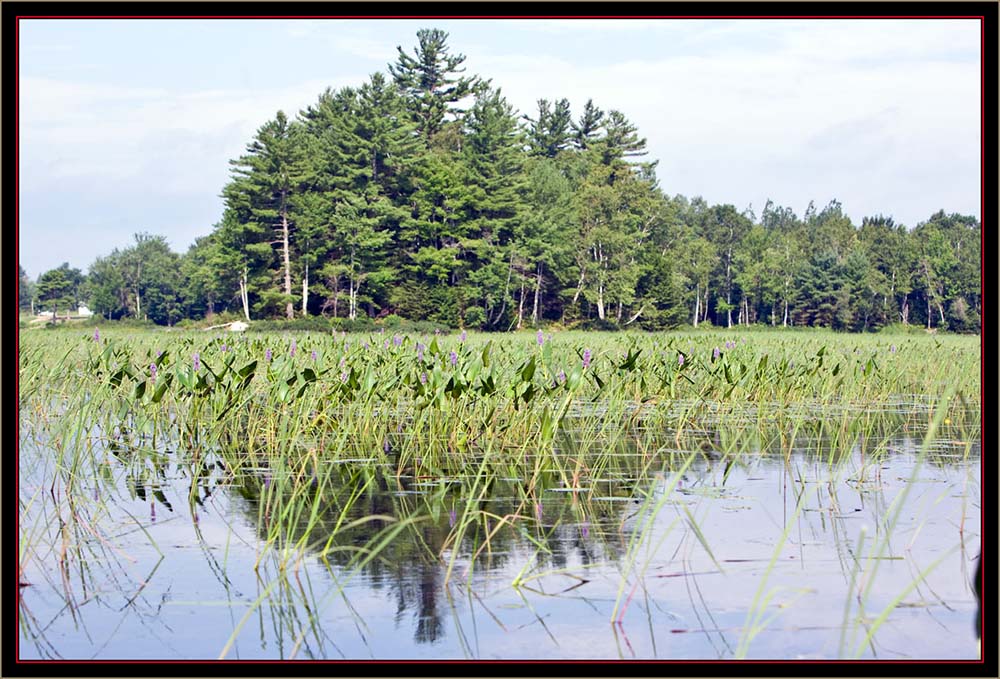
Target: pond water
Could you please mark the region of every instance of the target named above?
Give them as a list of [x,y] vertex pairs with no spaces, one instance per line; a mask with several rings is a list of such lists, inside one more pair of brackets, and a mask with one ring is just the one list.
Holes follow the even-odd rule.
[[[182,658],[281,659],[542,659],[921,658],[976,659],[975,602],[970,583],[980,542],[980,446],[944,435],[922,454],[920,434],[896,437],[876,457],[857,444],[833,463],[820,445],[797,445],[786,455],[763,452],[664,451],[640,465],[628,464],[629,451],[608,455],[575,491],[558,475],[527,498],[521,480],[494,475],[485,486],[467,478],[427,478],[367,465],[365,490],[344,507],[358,483],[357,462],[328,463],[322,471],[332,479],[297,521],[314,525],[307,544],[266,542],[271,515],[260,504],[265,490],[275,482],[264,469],[232,473],[209,455],[196,467],[163,454],[157,464],[109,453],[103,478],[76,486],[83,499],[74,505],[51,488],[52,455],[25,440],[20,453],[21,540],[33,553],[23,561],[19,658],[114,659]],[[364,546],[377,532],[400,525],[377,557],[359,567],[353,550],[318,555],[326,535],[338,530],[338,544]],[[463,524],[469,489],[477,492],[479,519]],[[399,525],[381,519],[344,527],[352,519],[374,515],[413,520]],[[59,504],[59,516],[41,506]]]

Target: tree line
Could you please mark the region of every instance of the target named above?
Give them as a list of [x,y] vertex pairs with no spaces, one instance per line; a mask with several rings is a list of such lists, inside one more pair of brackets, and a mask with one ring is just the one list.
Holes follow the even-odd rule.
[[532,115],[519,115],[490,80],[464,73],[464,55],[451,53],[443,30],[420,30],[412,54],[399,46],[397,61],[359,86],[326,91],[293,119],[281,111],[259,128],[243,155],[230,161],[232,178],[222,191],[225,208],[219,222],[182,255],[172,252],[163,237],[138,233],[133,244],[96,260],[85,275],[65,264],[31,282],[22,274],[21,304],[52,307],[85,301],[106,318],[147,318],[161,325],[233,311],[248,320],[321,316],[354,320],[395,315],[458,327],[501,331],[555,321],[585,327],[663,329],[685,324],[807,326],[869,332],[894,322],[978,333],[981,313],[980,223],[975,217],[939,211],[911,230],[879,214],[854,225],[836,200],[800,215],[769,201],[760,213],[664,193],[646,156],[646,140],[621,111],[600,109],[591,99],[576,116],[567,100],[540,99]]

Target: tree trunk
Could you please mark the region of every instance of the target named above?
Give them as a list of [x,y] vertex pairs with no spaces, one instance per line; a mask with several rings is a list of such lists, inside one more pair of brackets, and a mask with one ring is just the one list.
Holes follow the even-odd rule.
[[784,305],[783,320],[783,327],[787,327],[788,323],[788,305],[787,300],[783,300]]
[[617,304],[616,322],[619,323],[621,322],[623,306],[621,300],[619,300]]
[[699,319],[700,309],[700,285],[696,283],[696,291],[693,324],[694,327],[697,328]]
[[581,269],[581,273],[576,290],[572,300],[572,304],[576,304],[580,295],[582,290],[582,286],[584,282],[585,273],[583,269]]
[[245,317],[248,322],[250,321],[250,317],[248,299],[247,271],[245,267],[239,280],[240,288],[240,293],[241,301]]
[[283,211],[281,215],[282,219],[282,230],[284,270],[284,293],[288,298],[286,304],[286,317],[290,320],[294,318],[294,306],[291,297],[292,292],[291,285],[290,256],[289,227],[287,216],[287,212]]
[[598,284],[598,295],[597,300],[598,316],[601,321],[605,320],[604,293],[604,287],[603,282]]
[[[727,289],[726,293],[727,313],[727,327],[732,328],[732,319],[731,290],[732,286],[731,281],[731,266],[732,248],[730,247],[727,252],[726,277],[726,285]],[[732,228],[731,230],[731,238],[732,236]]]
[[306,264],[302,282],[302,316],[305,317],[308,315],[307,307],[308,299],[308,281],[309,279],[308,264]]
[[351,273],[348,280],[349,286],[349,310],[348,319],[355,320],[357,316],[357,293],[360,286],[360,276],[356,273],[355,266],[355,248],[352,246],[350,258],[350,269]]
[[519,330],[522,327],[524,318],[524,309],[525,285],[523,280],[520,287],[519,303],[518,318],[517,326]]
[[338,318],[339,294],[339,275],[336,275],[333,279],[333,298],[334,318]]
[[541,262],[537,266],[536,282],[534,296],[532,319],[533,325],[537,325],[538,321],[540,289],[542,280],[542,271]]
[[501,308],[493,318],[489,320],[489,324],[492,325],[499,321],[506,308],[507,297],[509,290],[509,286],[512,274],[513,266],[513,253],[512,251],[508,269],[508,275],[504,290]]

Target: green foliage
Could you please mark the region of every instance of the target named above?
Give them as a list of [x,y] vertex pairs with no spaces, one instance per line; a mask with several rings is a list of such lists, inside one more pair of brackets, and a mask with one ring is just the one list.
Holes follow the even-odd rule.
[[308,317],[304,318],[263,320],[255,321],[249,326],[248,331],[258,333],[285,331],[304,331],[329,332],[336,327],[329,318],[322,317]]
[[18,292],[20,310],[30,310],[32,307],[32,303],[36,293],[35,286],[28,277],[20,263],[19,265]]
[[64,265],[58,268],[47,271],[40,276],[37,285],[37,290],[39,302],[47,311],[51,312],[55,320],[60,311],[65,312],[69,311],[75,303],[74,294],[74,285],[71,277],[68,273],[68,265]]
[[356,87],[328,89],[293,119],[280,112],[260,127],[232,168],[220,221],[182,256],[170,252],[163,237],[137,234],[135,244],[95,260],[87,277],[66,265],[34,287],[19,270],[19,307],[52,302],[66,310],[85,300],[104,319],[148,318],[161,326],[228,313],[255,320],[331,317],[345,327],[369,327],[366,320],[390,314],[443,326],[505,331],[556,321],[571,326],[662,330],[688,323],[691,327],[808,326],[867,333],[895,324],[976,334],[982,325],[981,226],[976,217],[938,212],[911,230],[882,215],[869,216],[856,227],[835,199],[819,210],[812,202],[801,216],[768,200],[761,212],[667,194],[659,186],[654,162],[645,162],[646,140],[623,112],[588,101],[575,118],[567,99],[539,99],[534,117],[518,114],[494,84],[464,71],[464,55],[451,55],[444,30],[422,29],[412,53],[398,47],[398,60]]

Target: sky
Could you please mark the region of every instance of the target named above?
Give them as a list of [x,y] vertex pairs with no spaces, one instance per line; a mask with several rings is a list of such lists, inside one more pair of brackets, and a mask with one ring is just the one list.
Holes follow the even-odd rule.
[[281,110],[292,116],[316,101],[326,87],[358,86],[397,58],[397,45],[412,53],[418,28],[445,29],[452,54],[465,54],[467,73],[489,78],[520,113],[534,115],[538,99],[569,99],[576,119],[588,98],[603,110],[618,109],[640,129],[664,192],[760,212],[769,199],[802,215],[812,200],[819,209],[835,198],[857,225],[865,215],[883,214],[911,227],[941,210],[980,217],[981,120],[980,25],[978,20],[386,20],[20,20],[18,24],[19,261],[31,278],[65,262],[86,272],[96,258],[130,245],[137,231],[161,235],[181,254],[221,219],[230,159],[240,156],[258,128]]

